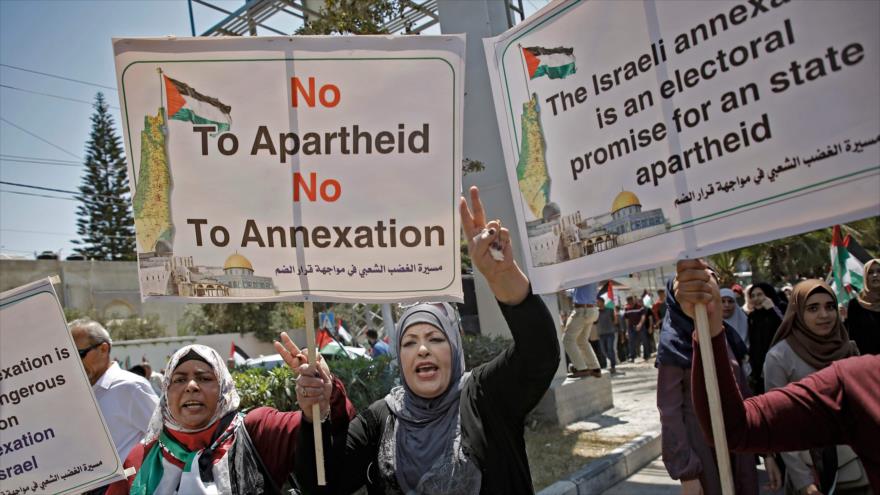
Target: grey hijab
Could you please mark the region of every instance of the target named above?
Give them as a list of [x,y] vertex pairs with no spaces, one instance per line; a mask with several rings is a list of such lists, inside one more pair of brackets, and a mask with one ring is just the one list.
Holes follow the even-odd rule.
[[464,453],[461,438],[460,413],[459,406],[462,388],[471,374],[464,372],[465,364],[457,317],[451,307],[444,303],[426,303],[416,305],[406,310],[392,334],[392,349],[399,357],[402,337],[409,327],[418,323],[426,323],[441,330],[446,336],[451,348],[452,366],[449,386],[443,394],[431,399],[425,399],[411,391],[400,369],[401,385],[395,388],[384,398],[394,419],[394,434],[386,435],[379,450],[380,464],[393,466],[396,479],[405,494],[479,493],[481,478],[480,470]]
[[[748,332],[748,317],[744,311],[739,306],[735,304],[734,314],[729,318],[723,320],[733,328],[734,328],[747,347],[749,345]],[[720,297],[728,297],[732,299],[736,302],[736,295],[734,291],[723,287],[720,291]]]

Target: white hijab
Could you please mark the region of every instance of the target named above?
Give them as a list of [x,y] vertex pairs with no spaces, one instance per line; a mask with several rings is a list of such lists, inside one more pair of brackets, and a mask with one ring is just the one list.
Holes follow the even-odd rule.
[[[226,366],[222,357],[213,349],[203,345],[195,344],[182,347],[174,354],[168,364],[162,381],[160,401],[151,418],[147,432],[142,442],[148,444],[157,439],[164,426],[170,430],[187,433],[192,433],[205,429],[230,412],[238,409],[240,401],[233,379]],[[218,381],[220,389],[217,407],[206,427],[198,429],[187,428],[178,423],[172,416],[167,399],[167,392],[173,372],[180,363],[181,359],[187,356],[192,351],[210,365]]]

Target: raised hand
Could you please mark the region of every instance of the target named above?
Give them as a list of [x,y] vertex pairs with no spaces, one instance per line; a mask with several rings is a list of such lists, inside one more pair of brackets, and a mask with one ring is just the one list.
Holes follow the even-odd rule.
[[330,406],[330,398],[332,391],[332,377],[329,368],[319,353],[317,357],[317,366],[310,365],[307,355],[301,351],[285,332],[281,332],[281,342],[276,341],[272,344],[297,377],[295,389],[298,404],[302,410],[304,415],[309,422],[313,421],[312,412],[312,405],[316,403],[320,405],[322,418],[329,414]]
[[712,338],[721,333],[723,329],[720,294],[717,282],[708,265],[701,259],[679,260],[676,265],[676,278],[673,285],[675,297],[687,315],[694,318],[696,304],[706,304]]
[[[502,227],[499,220],[487,221],[485,211],[479,196],[479,189],[473,185],[469,191],[471,203],[470,207],[463,196],[460,200],[460,213],[464,234],[467,238],[469,254],[474,265],[484,276],[497,299],[504,303],[514,305],[522,301],[529,294],[529,282],[514,260],[509,231]],[[494,257],[492,251],[497,252]]]
[[286,364],[295,374],[301,365],[301,364],[309,362],[307,356],[303,354],[296,344],[295,344],[285,331],[280,334],[281,342],[275,340],[273,344],[277,352],[279,353]]

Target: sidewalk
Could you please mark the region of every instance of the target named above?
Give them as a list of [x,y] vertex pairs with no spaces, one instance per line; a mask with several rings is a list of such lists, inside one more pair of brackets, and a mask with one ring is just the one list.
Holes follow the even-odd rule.
[[635,363],[620,364],[617,369],[625,374],[612,378],[614,405],[612,409],[568,425],[565,430],[576,432],[591,432],[599,438],[620,446],[539,492],[540,495],[575,495],[598,494],[636,473],[660,454],[660,420],[656,405],[656,371],[653,358],[647,362],[637,359]]

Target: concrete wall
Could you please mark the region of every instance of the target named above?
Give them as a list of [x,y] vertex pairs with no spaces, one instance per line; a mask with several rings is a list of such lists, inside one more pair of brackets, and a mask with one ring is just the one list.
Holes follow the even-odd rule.
[[8,290],[53,275],[60,276],[61,284],[55,287],[63,308],[74,308],[106,317],[113,315],[117,317],[157,314],[168,335],[177,335],[177,325],[183,314],[185,305],[177,303],[142,303],[140,299],[136,262],[40,260],[0,260],[0,291]]

